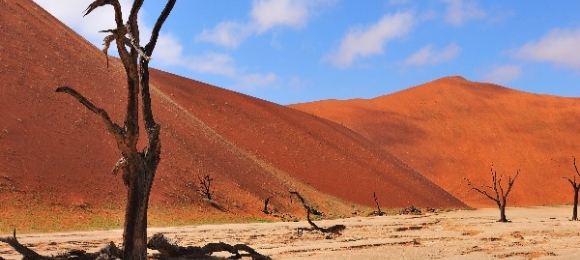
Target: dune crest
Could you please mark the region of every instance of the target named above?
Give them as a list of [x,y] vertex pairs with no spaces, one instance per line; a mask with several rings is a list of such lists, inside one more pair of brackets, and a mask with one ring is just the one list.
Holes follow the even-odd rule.
[[383,149],[391,153],[452,194],[472,206],[494,206],[493,202],[478,194],[470,191],[462,177],[467,177],[475,184],[491,184],[490,170],[492,163],[499,174],[513,176],[519,168],[521,173],[508,200],[509,205],[516,206],[571,203],[573,195],[568,183],[560,177],[575,175],[572,156],[580,156],[576,142],[578,138],[577,130],[580,125],[580,99],[528,93],[486,83],[471,82],[461,77],[446,77],[388,95],[366,100],[324,101],[291,105],[291,107],[340,123],[381,145]]

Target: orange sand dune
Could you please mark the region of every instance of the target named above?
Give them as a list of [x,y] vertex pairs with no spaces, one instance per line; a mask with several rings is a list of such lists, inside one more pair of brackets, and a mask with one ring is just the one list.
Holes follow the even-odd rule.
[[521,173],[508,200],[508,205],[533,205],[571,203],[573,193],[570,184],[561,177],[572,177],[575,173],[573,166],[573,156],[579,156],[580,99],[526,93],[491,84],[471,82],[461,77],[448,77],[392,94],[367,100],[362,99],[341,101],[331,100],[294,105],[290,106],[343,124],[382,146],[387,151],[393,154],[428,178],[471,206],[494,206],[492,201],[469,189],[463,178],[467,177],[475,184],[491,184],[490,169],[493,163],[494,170],[504,175],[504,183],[520,169]]
[[[214,178],[215,200],[230,212],[259,214],[265,197],[274,196],[270,204],[282,211],[302,212],[301,206],[289,203],[288,190],[299,190],[324,210],[342,212],[352,210],[352,203],[374,205],[372,194],[375,190],[383,206],[399,207],[411,205],[438,207],[464,207],[463,203],[369,140],[339,124],[282,106],[163,72],[154,69],[151,73],[153,108],[156,119],[162,126],[162,157],[152,192],[152,202],[164,205],[176,200],[197,203],[202,201],[194,192],[198,174],[210,174]],[[118,204],[125,192],[120,177],[111,175],[111,170],[119,155],[112,136],[108,135],[103,121],[70,96],[54,92],[56,87],[64,85],[73,87],[97,105],[107,110],[115,122],[122,123],[125,97],[125,76],[120,63],[112,57],[108,69],[104,54],[31,1],[3,1],[0,7],[2,36],[0,47],[0,79],[0,187],[11,187],[0,192],[0,198],[20,194],[33,196],[36,202],[63,205],[81,205],[85,203],[96,207],[101,203]]]

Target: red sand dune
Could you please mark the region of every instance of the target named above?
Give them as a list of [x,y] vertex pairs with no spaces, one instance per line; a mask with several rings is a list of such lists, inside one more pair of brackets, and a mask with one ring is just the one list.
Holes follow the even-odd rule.
[[514,176],[518,168],[521,172],[508,199],[508,205],[531,205],[571,203],[573,195],[572,187],[563,177],[573,177],[575,173],[573,166],[573,156],[579,157],[580,99],[526,93],[491,84],[471,82],[461,77],[447,77],[392,94],[367,100],[362,99],[341,101],[331,100],[300,104],[290,106],[340,123],[381,145],[385,149],[463,201],[473,206],[494,206],[493,202],[474,191],[470,191],[463,178],[468,177],[474,184],[491,184],[490,169],[493,163],[495,171],[504,175],[504,183],[507,183],[507,176]]
[[[282,106],[163,72],[154,69],[151,73],[153,108],[157,120],[162,126],[162,158],[152,192],[152,202],[160,203],[197,197],[191,187],[199,174],[211,174],[215,181],[216,201],[232,211],[259,212],[264,198],[274,196],[272,204],[282,210],[286,210],[288,191],[296,189],[304,193],[323,209],[351,208],[351,202],[373,206],[372,192],[376,191],[383,206],[398,207],[412,205],[438,207],[464,207],[463,203],[369,140],[339,124]],[[125,106],[124,74],[120,63],[112,57],[108,69],[104,54],[32,2],[26,1],[0,1],[0,28],[3,35],[0,46],[0,184],[33,196],[41,201],[59,205],[113,203],[124,197],[125,190],[119,177],[111,175],[111,170],[119,155],[112,136],[107,133],[103,121],[70,96],[53,92],[57,87],[64,85],[73,87],[98,106],[107,110],[115,122],[121,123]],[[5,198],[14,194],[5,190],[0,195]]]

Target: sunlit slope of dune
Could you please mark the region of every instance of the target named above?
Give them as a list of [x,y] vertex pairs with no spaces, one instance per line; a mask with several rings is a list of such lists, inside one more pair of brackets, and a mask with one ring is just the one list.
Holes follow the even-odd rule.
[[447,77],[395,93],[367,100],[331,100],[300,104],[289,106],[345,125],[376,143],[463,201],[474,206],[494,206],[492,201],[469,189],[464,179],[466,177],[476,184],[491,184],[490,170],[492,166],[503,178],[506,186],[508,176],[515,176],[517,169],[521,170],[508,201],[509,205],[533,205],[571,203],[573,195],[571,185],[561,177],[574,177],[573,156],[580,156],[578,147],[580,123],[580,99],[526,93],[491,84],[471,82],[461,77]]

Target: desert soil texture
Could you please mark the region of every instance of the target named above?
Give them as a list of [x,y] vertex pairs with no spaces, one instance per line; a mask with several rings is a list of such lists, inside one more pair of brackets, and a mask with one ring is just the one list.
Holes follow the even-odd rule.
[[[578,259],[580,255],[580,222],[570,221],[571,206],[544,206],[540,207],[513,207],[506,210],[511,223],[498,223],[499,211],[494,208],[484,208],[472,210],[456,210],[443,212],[425,213],[421,215],[394,215],[327,220],[315,222],[320,226],[325,227],[343,223],[347,227],[340,236],[327,237],[317,232],[303,232],[300,236],[297,231],[300,227],[308,227],[307,222],[288,222],[189,226],[177,227],[149,228],[150,235],[161,232],[182,246],[194,245],[199,246],[212,242],[245,243],[274,259]],[[98,250],[110,241],[121,243],[121,230],[35,234],[19,234],[19,241],[43,254],[54,254],[73,249],[92,251]],[[6,259],[18,259],[22,258],[4,243],[0,247],[0,256]]]

